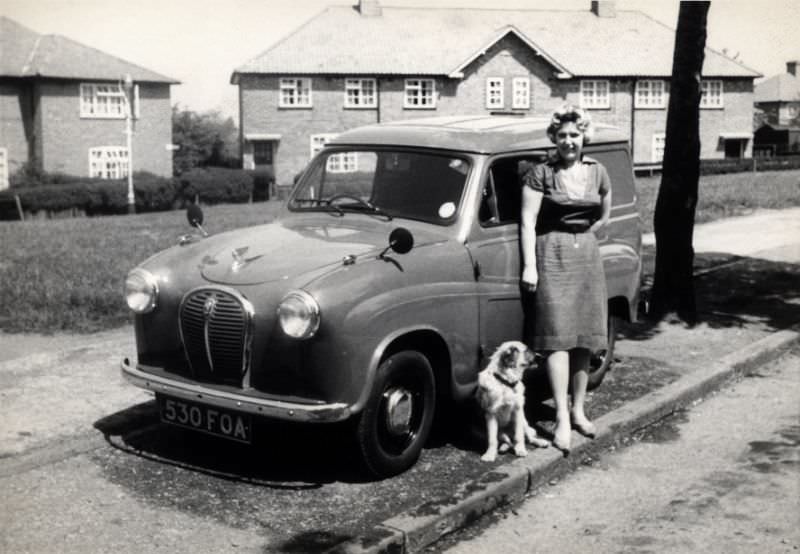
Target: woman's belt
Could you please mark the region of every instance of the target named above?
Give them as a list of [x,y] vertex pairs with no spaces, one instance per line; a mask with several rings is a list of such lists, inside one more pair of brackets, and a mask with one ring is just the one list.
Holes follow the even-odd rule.
[[536,231],[537,234],[545,234],[551,232],[563,232],[577,234],[588,232],[590,229],[592,224],[589,222],[555,222],[551,223],[545,224],[540,227],[537,226]]

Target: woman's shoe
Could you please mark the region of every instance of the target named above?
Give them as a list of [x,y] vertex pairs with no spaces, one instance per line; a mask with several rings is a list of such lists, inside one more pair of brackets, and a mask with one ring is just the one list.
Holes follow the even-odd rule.
[[582,435],[593,440],[596,436],[596,426],[592,422],[587,419],[577,419],[571,416],[571,424],[572,428]]
[[570,452],[571,442],[571,429],[569,425],[561,425],[557,422],[556,426],[553,433],[552,445],[563,453],[564,457],[568,456]]

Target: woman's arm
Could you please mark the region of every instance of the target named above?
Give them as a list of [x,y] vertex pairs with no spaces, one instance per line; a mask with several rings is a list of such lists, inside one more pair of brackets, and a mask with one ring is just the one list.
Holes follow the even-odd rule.
[[538,274],[536,266],[536,234],[535,230],[536,222],[541,205],[543,193],[535,190],[529,186],[522,186],[522,201],[520,231],[522,259],[522,287],[531,290],[535,290],[538,283]]

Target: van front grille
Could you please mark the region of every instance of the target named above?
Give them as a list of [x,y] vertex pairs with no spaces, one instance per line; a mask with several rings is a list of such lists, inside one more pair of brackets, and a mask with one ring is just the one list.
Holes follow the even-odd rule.
[[191,292],[184,298],[180,308],[180,331],[187,359],[192,369],[194,377],[204,381],[242,386],[242,379],[249,368],[251,339],[252,309],[249,303],[236,293],[218,288],[203,288]]

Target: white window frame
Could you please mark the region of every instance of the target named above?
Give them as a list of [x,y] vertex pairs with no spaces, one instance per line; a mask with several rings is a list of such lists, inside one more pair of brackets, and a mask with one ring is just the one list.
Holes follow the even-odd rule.
[[485,103],[487,109],[500,109],[504,108],[504,79],[501,77],[487,77],[485,91]]
[[512,109],[530,109],[530,77],[514,77],[512,80]]
[[90,148],[88,153],[89,173],[89,178],[114,179],[120,179],[128,176],[130,159],[127,147],[121,146],[103,146]]
[[405,79],[404,92],[404,108],[409,109],[435,109],[437,101],[436,84],[435,79]]
[[119,83],[81,83],[79,97],[81,118],[120,119],[126,118],[126,103],[127,101],[124,90]]
[[279,81],[279,108],[310,108],[313,106],[312,97],[312,80],[309,78],[281,78]]
[[723,93],[724,89],[722,80],[704,80],[701,81],[701,91],[700,108],[703,109],[724,108],[724,97]]
[[580,107],[586,109],[607,109],[611,107],[610,96],[610,81],[606,80],[581,80],[580,85]]
[[0,147],[0,191],[8,189],[10,187],[8,171],[8,150],[4,147]]
[[654,163],[662,163],[663,161],[664,154],[666,142],[666,133],[654,133],[652,137],[651,161]]
[[377,107],[377,90],[376,79],[372,78],[346,78],[344,88],[344,106],[347,108],[353,108],[360,109]]
[[666,107],[666,88],[664,80],[637,80],[635,90],[635,108],[649,108],[662,109]]
[[[356,172],[358,169],[358,157],[356,152],[344,152],[340,154],[334,154],[328,157],[326,164],[326,170],[332,173],[337,173]],[[312,158],[331,140],[338,135],[334,133],[322,133],[318,134],[314,134],[310,136],[310,158]]]

